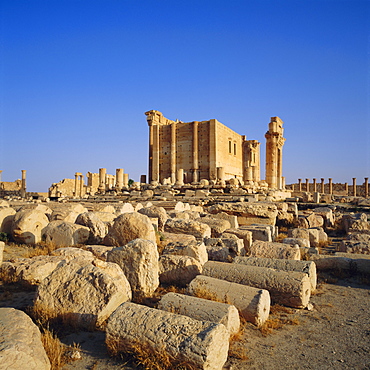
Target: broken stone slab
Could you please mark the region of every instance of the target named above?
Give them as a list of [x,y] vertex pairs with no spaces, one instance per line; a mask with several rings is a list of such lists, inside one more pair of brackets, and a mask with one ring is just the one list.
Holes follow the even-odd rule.
[[40,309],[51,313],[56,317],[61,317],[68,323],[80,328],[91,329],[101,326],[114,310],[122,303],[131,300],[132,295],[129,283],[121,268],[115,263],[104,262],[98,259],[91,260],[80,257],[58,267],[45,279],[41,283],[38,287],[36,293],[35,306]]
[[42,239],[42,230],[49,224],[49,220],[47,216],[42,212],[37,210],[25,210],[23,211],[18,211],[14,216],[12,224],[11,229],[12,236],[15,241],[19,243],[30,244],[39,243]]
[[224,231],[230,228],[231,226],[229,221],[222,219],[218,219],[211,216],[203,216],[205,217],[200,217],[195,220],[196,221],[206,224],[211,227],[211,237],[220,237]]
[[223,324],[217,324],[206,321],[199,321],[186,316],[171,313],[128,302],[123,304],[110,316],[106,330],[106,346],[119,352],[126,352],[134,347],[139,345],[153,352],[163,352],[175,361],[183,361],[198,369],[221,370],[227,359],[229,344],[229,333]]
[[149,240],[155,243],[156,239],[155,230],[148,216],[141,214],[137,212],[128,212],[120,215],[115,219],[113,225],[104,239],[103,244],[109,246],[121,246],[126,244],[131,241],[139,238]]
[[230,224],[230,228],[236,229],[240,227],[239,226],[237,219],[237,216],[233,215],[230,215],[224,212],[219,212],[221,213],[213,214],[214,219],[215,218],[217,218],[225,220],[229,222]]
[[158,287],[159,285],[159,256],[156,244],[152,241],[144,239],[136,239],[123,246],[115,248],[108,252],[107,259],[108,262],[113,262],[119,265],[129,282],[135,299],[151,296]]
[[166,232],[161,232],[161,244],[164,248],[167,244],[172,243],[181,243],[186,244],[191,242],[195,242],[196,240],[195,236],[186,234],[178,234]]
[[222,212],[232,215],[238,216],[238,222],[240,225],[261,224],[266,224],[275,225],[276,221],[276,217],[278,212],[275,204],[267,202],[257,202],[253,203],[247,202],[242,202],[228,203],[224,202],[213,205],[208,209],[211,214],[216,214]]
[[196,241],[194,237],[194,240],[188,241],[173,242],[167,243],[162,252],[162,254],[180,255],[193,257],[202,265],[208,261],[208,255],[206,247],[204,242]]
[[104,238],[108,232],[108,225],[100,219],[96,213],[92,212],[86,212],[79,215],[76,220],[75,223],[89,228],[90,233],[88,239],[86,243],[91,244],[101,244]]
[[271,296],[271,300],[276,303],[296,308],[305,308],[309,302],[311,293],[311,284],[308,275],[305,273],[293,271],[280,271],[270,268],[245,265],[233,263],[234,264],[220,262],[208,261],[203,267],[203,275],[225,280],[231,282],[268,290]]
[[9,207],[3,207],[5,208],[0,208],[0,232],[4,233],[11,234],[13,220],[16,213],[16,212],[13,208]]
[[246,225],[240,226],[239,230],[247,230],[251,232],[252,234],[252,239],[253,241],[258,240],[266,241],[268,242],[272,242],[273,237],[274,233],[274,227],[271,227],[271,225],[260,225],[254,224],[252,225]]
[[42,343],[40,330],[33,322],[29,316],[22,311],[11,308],[0,308],[0,368],[10,370],[26,369],[29,370],[49,370],[51,366],[45,350]]
[[56,249],[50,253],[53,256],[63,256],[65,260],[69,261],[75,258],[84,257],[82,258],[93,260],[94,258],[92,252],[80,248],[74,247],[64,247]]
[[235,256],[244,255],[246,252],[244,248],[244,244],[242,239],[218,238],[205,238],[204,241],[209,260],[225,262],[231,262]]
[[47,243],[51,243],[58,247],[65,246],[72,246],[80,244],[87,244],[90,234],[90,230],[88,227],[65,221],[52,221],[43,229],[42,233],[42,237]]
[[335,216],[333,212],[332,208],[328,207],[318,207],[312,210],[317,214],[321,215],[324,219],[324,224],[326,228],[330,228],[334,227],[335,223]]
[[87,245],[86,248],[86,250],[92,253],[95,257],[104,260],[102,261],[106,261],[107,256],[108,252],[112,250],[114,248],[100,245]]
[[125,203],[123,204],[118,206],[116,210],[116,214],[119,215],[126,213],[132,213],[136,211],[131,203]]
[[38,285],[58,267],[66,262],[65,258],[61,256],[38,256],[31,258],[19,258],[10,262],[3,262],[0,266],[0,271],[3,276],[6,276],[6,280],[19,283],[27,287]]
[[166,232],[174,233],[187,234],[194,235],[198,239],[202,239],[206,237],[211,237],[211,230],[210,226],[206,225],[206,224],[191,220],[175,219],[167,219],[167,221],[164,228]]
[[293,246],[289,244],[280,243],[274,242],[268,242],[256,240],[252,244],[249,250],[249,256],[253,257],[257,257],[272,258],[280,259],[301,260],[301,253],[297,244]]
[[339,252],[344,252],[348,254],[352,253],[363,254],[370,254],[370,241],[367,242],[355,240],[342,240],[339,247]]
[[311,292],[315,290],[317,285],[317,279],[316,266],[313,261],[301,261],[297,260],[275,259],[270,258],[250,257],[236,257],[233,262],[236,263],[252,266],[265,267],[283,271],[293,271],[302,272],[307,274],[310,280],[311,286]]
[[242,317],[247,321],[252,323],[257,326],[261,326],[268,318],[270,310],[270,293],[266,290],[252,287],[202,275],[198,275],[189,285],[188,289],[190,294],[194,296],[200,297],[234,305],[239,310]]
[[282,241],[282,243],[286,244],[290,244],[292,246],[298,245],[301,253],[301,258],[304,259],[308,256],[310,255],[310,244],[309,240],[301,238],[284,238]]
[[347,233],[357,231],[368,230],[370,229],[369,224],[367,221],[367,215],[364,213],[358,213],[354,214],[347,214],[342,216],[341,221],[341,226],[344,230]]
[[159,279],[162,284],[171,285],[181,286],[185,286],[198,275],[202,273],[202,266],[199,261],[192,257],[184,255],[174,255],[166,254],[160,256],[159,261]]
[[204,321],[208,321],[225,325],[230,334],[230,335],[235,334],[240,330],[240,322],[239,313],[237,309],[234,305],[213,301],[206,299],[175,293],[168,293],[162,297],[158,304],[158,309],[190,317],[197,320]]
[[243,240],[244,246],[245,251],[248,252],[252,243],[253,240],[251,231],[239,228],[237,229],[228,229],[224,231],[223,237],[226,237],[226,234],[232,234],[236,236],[238,238]]
[[163,207],[151,206],[152,207],[147,207],[139,209],[139,213],[143,214],[151,218],[157,218],[158,220],[158,228],[159,232],[164,230],[164,226],[168,218],[168,215],[166,211]]

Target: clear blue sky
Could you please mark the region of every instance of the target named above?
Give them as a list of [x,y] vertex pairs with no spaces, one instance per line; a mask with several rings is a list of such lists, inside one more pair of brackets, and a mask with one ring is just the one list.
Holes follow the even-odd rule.
[[[161,111],[167,118],[185,121],[216,119],[248,138],[261,141],[261,153],[265,152],[265,134],[271,116],[278,116],[284,121],[285,137],[283,172],[289,184],[299,178],[332,177],[334,182],[351,182],[354,176],[360,184],[370,173],[370,31],[370,1],[366,0],[251,0],[181,0],[100,0],[0,0],[0,166],[3,181],[13,181],[20,178],[22,169],[27,169],[27,191],[47,191],[51,183],[74,177],[75,172],[98,172],[100,167],[106,167],[108,173],[114,174],[116,168],[122,168],[136,181],[148,170],[148,129],[144,112],[153,109]],[[261,174],[264,179],[264,161]]]

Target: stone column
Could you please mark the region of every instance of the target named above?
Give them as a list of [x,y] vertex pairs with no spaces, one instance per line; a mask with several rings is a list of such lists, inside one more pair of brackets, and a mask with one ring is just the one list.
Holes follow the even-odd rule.
[[2,182],[2,172],[4,171],[0,170],[0,182]]
[[365,177],[364,180],[365,180],[364,187],[365,187],[364,192],[364,197],[367,198],[368,198],[369,194],[368,178],[369,177]]
[[314,178],[313,181],[313,192],[317,192],[317,187],[316,178]]
[[356,178],[353,178],[353,196],[356,197],[357,195],[356,182]]
[[159,131],[159,127],[158,125],[154,125],[153,127],[152,125],[153,133],[153,149],[152,170],[152,181],[156,181],[158,182],[160,181],[159,174],[160,152]]
[[333,189],[332,178],[327,179],[329,180],[329,194],[332,195],[333,193]]
[[84,197],[83,196],[83,190],[84,182],[84,178],[83,174],[79,174],[80,180],[80,190],[79,188],[80,198]]
[[223,181],[225,180],[224,171],[224,167],[217,167],[217,180],[219,181]]
[[141,175],[140,178],[140,183],[142,184],[146,184],[146,175]]
[[106,168],[100,168],[99,171],[99,191],[101,192],[105,192],[106,188]]
[[184,183],[184,173],[183,169],[178,169],[177,172],[177,178],[176,185],[178,185],[182,186]]
[[120,168],[121,169],[116,169],[116,182],[115,187],[117,191],[121,191],[121,190],[123,186],[123,179],[124,169]]
[[126,188],[128,187],[129,175],[130,174],[124,173],[123,176],[123,187],[127,187]]
[[171,179],[171,183],[174,184],[175,184],[176,180],[176,133],[177,125],[175,122],[171,124],[171,152],[170,161]]
[[74,197],[77,197],[78,183],[78,179],[79,173],[76,172],[75,175],[74,190]]
[[325,179],[323,178],[321,178],[321,193],[323,193],[324,195],[325,191],[325,184],[324,183]]
[[310,191],[309,184],[309,179],[306,178],[306,191],[309,192]]
[[349,192],[348,194],[349,191],[348,188],[348,184],[346,181],[345,186],[345,193],[348,197]]
[[286,178],[284,177],[282,177],[282,189],[286,190],[285,189],[286,185]]
[[217,171],[216,167],[217,167],[216,161],[217,145],[217,129],[218,123],[215,119],[211,119],[209,122],[209,176],[208,180],[216,180],[217,175]]
[[285,140],[283,137],[283,130],[282,126],[283,122],[279,117],[271,117],[271,120],[269,124],[269,130],[265,133],[266,143],[266,174],[265,179],[269,186],[269,188],[281,188],[282,166],[282,150]]
[[302,179],[298,179],[298,191],[300,191],[301,193],[302,189]]
[[21,188],[21,197],[24,198],[26,197],[26,170],[21,170],[22,175]]
[[198,122],[194,120],[193,125],[193,173],[193,182],[195,183],[199,182],[198,169],[199,165],[199,161],[198,142]]

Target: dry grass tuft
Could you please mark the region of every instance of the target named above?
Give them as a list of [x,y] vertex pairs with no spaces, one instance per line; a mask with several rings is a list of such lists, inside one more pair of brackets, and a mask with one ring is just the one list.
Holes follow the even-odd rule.
[[108,353],[112,356],[118,356],[125,360],[130,360],[134,361],[136,365],[141,366],[147,370],[193,370],[197,369],[193,365],[188,363],[181,358],[175,358],[167,353],[164,348],[159,350],[138,341],[134,341],[130,343],[125,343],[117,339],[110,338],[107,342]]
[[296,317],[292,316],[295,311],[290,308],[276,304],[270,307],[270,314],[271,314],[270,318],[266,320],[264,324],[259,327],[259,329],[263,336],[266,336],[270,334],[275,330],[281,329],[286,325],[299,325],[300,323]]
[[66,354],[68,347],[61,343],[57,336],[48,328],[41,328],[42,335],[41,337],[44,348],[49,359],[51,364],[51,369],[54,370],[60,369],[66,362],[65,354]]
[[228,296],[223,297],[223,299],[220,298],[213,293],[206,290],[204,290],[199,288],[194,291],[194,295],[199,298],[201,298],[218,302],[223,303],[232,304]]
[[54,242],[48,242],[42,241],[40,242],[32,245],[28,245],[28,250],[27,257],[30,258],[37,256],[46,255],[50,255],[50,253],[56,249],[60,248],[53,243]]
[[288,237],[288,234],[284,232],[282,232],[280,231],[278,235],[276,237],[274,241],[277,242],[281,243],[283,240],[284,239]]

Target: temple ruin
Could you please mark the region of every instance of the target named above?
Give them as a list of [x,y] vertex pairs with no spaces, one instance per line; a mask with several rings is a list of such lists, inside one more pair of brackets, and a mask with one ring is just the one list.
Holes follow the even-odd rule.
[[[261,180],[260,175],[260,143],[256,140],[247,140],[245,135],[240,135],[215,119],[204,121],[182,122],[178,120],[174,121],[167,119],[160,111],[152,110],[146,113],[149,130],[149,182],[157,182],[164,183],[167,179],[170,184],[197,183],[201,179],[217,181],[223,181],[236,178],[244,182],[252,182],[257,183]],[[284,144],[282,121],[279,117],[272,117],[266,136],[266,180],[270,188],[283,189],[284,185],[282,173],[282,148]]]

